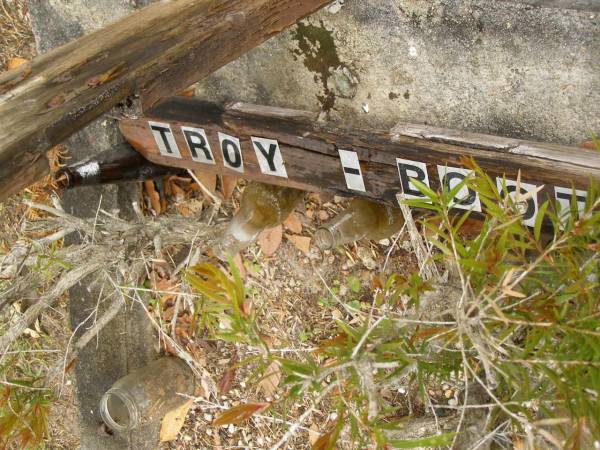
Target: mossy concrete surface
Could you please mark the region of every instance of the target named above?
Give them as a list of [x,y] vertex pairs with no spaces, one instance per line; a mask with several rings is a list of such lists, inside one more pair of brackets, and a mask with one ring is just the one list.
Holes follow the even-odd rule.
[[586,139],[590,131],[600,132],[600,14],[588,11],[536,7],[516,2],[488,0],[345,0],[342,5],[320,12],[233,63],[198,85],[198,95],[220,101],[243,101],[324,112],[328,118],[342,123],[386,129],[401,121],[553,142],[574,144]]

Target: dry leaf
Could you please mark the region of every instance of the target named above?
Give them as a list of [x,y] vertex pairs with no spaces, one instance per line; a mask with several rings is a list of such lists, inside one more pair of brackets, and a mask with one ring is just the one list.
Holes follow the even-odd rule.
[[309,253],[310,247],[311,238],[303,236],[291,235],[286,234],[286,238],[299,250],[303,252],[306,256]]
[[319,210],[317,214],[319,220],[324,222],[325,220],[326,222],[329,218],[330,217],[328,212],[324,210]]
[[221,178],[221,191],[223,195],[225,200],[228,200],[232,195],[237,185],[239,179],[238,177],[222,175]]
[[267,258],[275,254],[280,245],[282,241],[283,235],[283,228],[280,224],[277,227],[265,230],[259,234],[257,241],[263,253]]
[[[194,173],[198,179],[203,185],[206,189],[214,195],[216,195],[217,175],[215,174],[194,170]],[[213,200],[208,197],[211,202]]]
[[591,139],[583,142],[578,146],[583,149],[596,150],[596,146],[595,142]]
[[182,91],[178,94],[177,94],[178,96],[187,97],[194,97],[195,93],[195,89],[194,88],[190,88],[183,91]]
[[160,215],[162,210],[160,200],[160,196],[156,190],[154,186],[154,182],[155,181],[151,180],[144,181],[144,186],[151,203],[152,207],[157,215]]
[[231,389],[234,380],[236,375],[237,369],[235,365],[237,361],[231,361],[234,366],[227,369],[220,381],[218,385],[218,390],[221,395],[226,395]]
[[233,261],[237,269],[242,280],[246,280],[247,276],[247,272],[245,266],[244,266],[242,257],[240,253],[238,253],[233,257]]
[[218,416],[212,423],[213,426],[232,424],[236,425],[248,419],[253,415],[266,409],[272,404],[270,403],[255,403],[251,404],[247,404],[241,405],[231,408]]
[[18,57],[13,57],[8,61],[7,66],[7,70],[11,70],[16,68],[28,62],[26,59]]
[[179,433],[185,422],[185,419],[189,410],[195,401],[191,399],[180,407],[173,410],[166,414],[162,421],[160,433],[160,442],[167,442],[176,440]]
[[298,214],[293,212],[288,217],[283,223],[286,229],[295,234],[300,234],[302,231],[302,224],[301,222]]
[[318,426],[314,423],[310,426],[309,435],[309,441],[312,447],[316,443],[320,436],[319,430]]
[[260,388],[267,397],[271,397],[276,391],[278,387],[282,377],[280,366],[278,361],[273,361],[267,368],[263,377],[258,384]]
[[334,428],[326,433],[322,434],[312,446],[311,450],[325,450],[329,448],[333,448],[336,442],[339,435]]

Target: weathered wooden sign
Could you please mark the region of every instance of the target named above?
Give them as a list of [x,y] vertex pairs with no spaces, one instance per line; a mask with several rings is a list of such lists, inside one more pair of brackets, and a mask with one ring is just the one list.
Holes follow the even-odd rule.
[[[524,207],[523,221],[533,226],[539,206],[544,198],[552,198],[567,206],[575,188],[578,202],[583,206],[590,178],[600,180],[600,153],[590,150],[439,129],[415,125],[400,125],[390,131],[349,129],[318,122],[316,113],[237,103],[224,110],[196,99],[176,97],[165,101],[150,112],[147,118],[129,119],[121,121],[121,130],[130,143],[148,159],[158,164],[238,176],[254,180],[315,191],[327,190],[338,194],[364,197],[396,204],[398,192],[408,198],[418,198],[422,196],[411,180],[416,179],[436,190],[444,183],[452,188],[470,172],[461,163],[461,156],[473,157],[488,174],[497,179],[499,190],[513,196],[518,187],[522,194],[532,193]],[[481,212],[481,204],[477,194],[464,188],[457,196],[454,207]],[[520,171],[521,179],[516,183]]]

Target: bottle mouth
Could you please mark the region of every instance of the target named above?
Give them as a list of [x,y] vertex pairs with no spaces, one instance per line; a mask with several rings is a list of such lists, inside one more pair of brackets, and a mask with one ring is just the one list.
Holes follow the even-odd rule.
[[327,228],[322,227],[322,228],[317,229],[313,236],[313,242],[319,249],[324,250],[329,250],[333,248],[335,241],[335,237],[332,231]]
[[125,393],[118,389],[111,389],[103,395],[100,404],[100,414],[102,419],[108,427],[118,432],[124,432],[129,431],[137,427],[139,422],[139,412],[133,400]]

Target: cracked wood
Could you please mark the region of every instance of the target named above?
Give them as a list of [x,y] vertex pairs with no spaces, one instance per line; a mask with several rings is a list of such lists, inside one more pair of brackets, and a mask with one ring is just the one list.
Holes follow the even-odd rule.
[[172,0],[155,3],[102,29],[41,56],[31,62],[0,76],[0,201],[39,179],[47,172],[46,151],[62,141],[129,95],[139,92],[146,108],[165,97],[181,91],[252,49],[274,35],[327,4],[331,0]]

